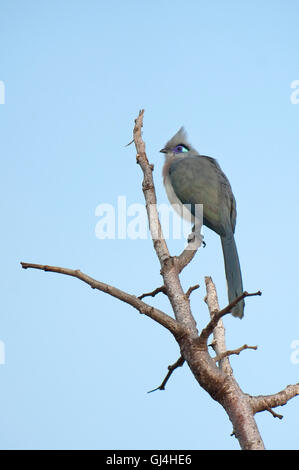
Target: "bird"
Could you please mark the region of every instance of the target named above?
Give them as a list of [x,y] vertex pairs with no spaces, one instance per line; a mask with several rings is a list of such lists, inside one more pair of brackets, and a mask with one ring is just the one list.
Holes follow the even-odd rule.
[[[203,224],[220,236],[223,254],[229,304],[243,293],[243,287],[241,269],[234,235],[236,223],[236,203],[229,180],[223,172],[216,159],[209,156],[202,155],[189,144],[185,128],[181,127],[177,133],[172,137],[160,151],[165,155],[165,161],[162,172],[165,189],[170,203],[184,218],[187,212],[194,219],[196,215],[196,205],[203,204]],[[233,316],[242,318],[244,314],[244,300],[242,299],[233,307],[231,312]]]

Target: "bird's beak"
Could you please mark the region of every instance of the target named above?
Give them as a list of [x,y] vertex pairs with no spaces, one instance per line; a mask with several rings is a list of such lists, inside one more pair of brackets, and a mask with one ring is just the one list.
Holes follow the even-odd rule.
[[167,153],[167,150],[164,148],[159,151],[162,153]]

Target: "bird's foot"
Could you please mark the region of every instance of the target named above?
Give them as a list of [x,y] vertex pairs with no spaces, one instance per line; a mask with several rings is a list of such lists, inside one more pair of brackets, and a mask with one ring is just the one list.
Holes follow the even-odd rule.
[[198,249],[202,244],[204,248],[206,245],[206,244],[203,240],[204,236],[199,233],[192,231],[191,235],[190,233],[187,240],[188,246],[187,244],[187,249],[193,250],[194,249]]

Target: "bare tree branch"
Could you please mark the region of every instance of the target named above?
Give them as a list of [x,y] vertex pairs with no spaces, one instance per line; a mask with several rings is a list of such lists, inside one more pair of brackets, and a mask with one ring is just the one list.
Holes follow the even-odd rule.
[[214,312],[210,321],[207,326],[203,329],[199,337],[199,341],[203,343],[206,343],[210,335],[220,319],[225,315],[231,312],[234,306],[241,300],[247,297],[252,296],[260,296],[261,292],[259,291],[255,293],[249,293],[245,291],[233,301],[227,305],[224,309],[217,311]]
[[281,415],[275,412],[269,407],[268,408],[267,406],[266,411],[270,412],[274,418],[282,419],[283,417],[283,415]]
[[168,366],[168,372],[161,385],[154,389],[149,391],[148,393],[151,393],[158,390],[165,390],[166,383],[167,383],[170,377],[176,368],[183,366],[185,360],[182,355],[180,358],[173,364]]
[[178,274],[180,274],[183,270],[192,260],[197,252],[197,249],[190,249],[190,244],[187,245],[187,246],[179,256],[175,257],[174,256],[176,267]]
[[[276,407],[285,405],[289,400],[299,395],[299,383],[293,385],[289,385],[281,391],[274,394],[268,395],[251,396],[251,403],[254,413],[260,412],[265,410],[271,412],[274,417],[274,413],[271,409]],[[275,417],[283,417],[279,415]]]
[[182,325],[188,329],[194,338],[197,337],[197,333],[196,323],[192,314],[189,303],[186,298],[179,279],[175,258],[171,257],[166,243],[163,234],[157,210],[157,202],[151,167],[148,160],[145,149],[145,144],[142,138],[142,133],[144,110],[141,110],[135,122],[133,133],[133,137],[137,153],[137,160],[143,172],[143,180],[142,187],[145,199],[146,207],[149,223],[150,232],[152,237],[154,247],[161,266],[161,272],[168,297],[172,306],[176,320]]
[[137,297],[141,300],[146,297],[149,296],[154,297],[159,293],[165,293],[163,294],[167,295],[166,289],[164,285],[162,286],[161,286],[152,291],[153,292],[144,293],[141,295]]
[[257,350],[257,346],[249,346],[246,344],[244,344],[244,345],[236,349],[232,350],[228,350],[218,355],[213,358],[215,362],[219,362],[220,361],[224,358],[233,355],[239,355],[241,351],[245,350],[246,349],[250,349]]
[[[211,345],[215,351],[216,355],[221,355],[225,354],[226,350],[225,330],[224,325],[221,318],[220,318],[217,323],[213,330],[213,340]],[[205,281],[207,293],[205,300],[208,306],[209,312],[212,320],[214,313],[220,310],[218,300],[216,289],[211,277],[206,276]],[[219,362],[219,366],[222,371],[230,376],[232,373],[232,369],[228,357],[223,357]]]
[[106,293],[130,305],[135,308],[141,313],[151,318],[166,328],[176,337],[185,333],[183,327],[175,320],[160,310],[153,307],[145,303],[137,297],[108,284],[98,281],[78,270],[74,270],[66,268],[21,262],[22,268],[25,269],[30,268],[42,270],[49,272],[59,273],[77,278],[86,283],[92,288]]
[[186,295],[187,298],[189,298],[192,292],[200,287],[199,284],[197,284],[193,286],[190,286],[185,295]]
[[157,202],[152,173],[152,167],[148,160],[145,149],[145,144],[142,138],[142,133],[144,110],[141,110],[137,118],[136,117],[133,133],[133,141],[134,141],[137,153],[136,159],[142,170],[144,178],[143,179],[142,187],[145,199],[150,231],[156,252],[162,268],[165,260],[171,257],[164,238],[161,225],[159,220],[157,206]]

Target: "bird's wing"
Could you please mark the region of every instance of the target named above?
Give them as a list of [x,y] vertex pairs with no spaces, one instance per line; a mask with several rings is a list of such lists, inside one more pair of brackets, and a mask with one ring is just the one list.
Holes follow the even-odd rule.
[[175,193],[182,203],[191,205],[191,210],[194,216],[195,210],[195,204],[203,204],[203,210],[204,224],[220,235],[226,235],[228,230],[234,230],[236,218],[235,200],[228,180],[222,171],[216,160],[210,157],[197,155],[185,157],[175,159],[169,167],[169,177]]

